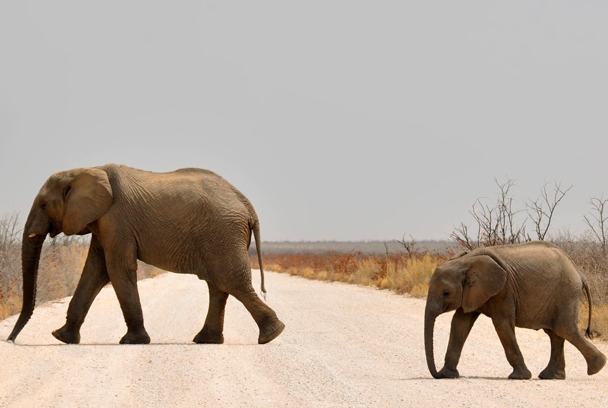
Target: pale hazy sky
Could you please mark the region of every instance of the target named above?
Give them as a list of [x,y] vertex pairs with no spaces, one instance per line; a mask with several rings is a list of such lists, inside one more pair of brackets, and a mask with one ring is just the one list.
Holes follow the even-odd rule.
[[518,198],[535,197],[545,181],[574,185],[555,216],[556,227],[581,233],[590,196],[608,195],[608,3],[604,1],[310,1],[46,1],[1,1],[0,6],[0,214],[17,209],[24,219],[38,190],[52,172],[113,162],[154,171],[167,171],[186,166],[208,168],[225,177],[250,198],[260,217],[264,240],[325,240],[394,239],[408,233],[419,239],[446,239],[460,221],[471,222],[468,210],[477,197],[495,194],[494,177],[516,179]]

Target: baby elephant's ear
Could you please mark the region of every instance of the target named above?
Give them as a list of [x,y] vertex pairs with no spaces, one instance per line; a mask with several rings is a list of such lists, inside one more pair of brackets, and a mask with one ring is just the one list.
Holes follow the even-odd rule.
[[493,260],[490,256],[485,255],[475,256],[470,258],[470,264],[465,273],[463,284],[463,299],[462,308],[465,313],[471,312],[479,308],[489,299],[501,291],[506,284],[507,272]]

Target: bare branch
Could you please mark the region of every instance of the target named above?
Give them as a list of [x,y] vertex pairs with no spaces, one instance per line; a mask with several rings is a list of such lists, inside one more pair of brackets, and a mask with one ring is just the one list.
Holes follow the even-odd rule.
[[525,229],[525,225],[527,218],[519,225],[516,219],[518,214],[524,210],[514,210],[515,199],[510,191],[515,184],[514,180],[508,179],[506,182],[502,183],[495,179],[496,184],[499,189],[498,198],[493,204],[491,199],[485,197],[476,199],[469,212],[477,224],[478,233],[476,238],[469,236],[469,229],[467,225],[461,223],[460,227],[455,228],[451,236],[462,246],[467,250],[471,250],[477,247],[484,246],[492,246],[529,241],[529,237],[526,233]]
[[583,218],[591,230],[592,233],[600,244],[604,252],[606,252],[608,245],[607,239],[608,233],[608,212],[606,206],[608,202],[608,199],[604,199],[602,194],[601,198],[591,198],[589,203],[592,208],[592,212],[590,216],[585,215]]
[[[452,239],[453,239],[460,245],[464,248],[468,250],[472,250],[480,246],[479,240],[475,241],[470,236],[468,232],[468,227],[465,223],[461,223],[460,227],[455,228],[451,235]],[[478,238],[480,234],[478,230]]]
[[403,245],[407,252],[409,257],[411,258],[415,250],[416,242],[410,233],[410,240],[408,241],[405,240],[405,235],[404,233],[402,240],[395,240],[399,243]]
[[541,195],[534,201],[530,199],[526,206],[528,214],[534,224],[537,237],[540,240],[544,240],[551,225],[556,208],[563,199],[568,191],[574,186],[572,185],[566,189],[561,188],[561,183],[554,182],[553,193],[551,197],[547,189],[548,183],[545,183],[541,189]]

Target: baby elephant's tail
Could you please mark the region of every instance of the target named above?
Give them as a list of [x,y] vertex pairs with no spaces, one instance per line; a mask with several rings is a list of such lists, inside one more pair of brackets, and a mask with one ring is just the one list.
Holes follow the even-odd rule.
[[585,279],[582,279],[583,289],[585,292],[587,297],[588,303],[588,325],[585,333],[586,337],[591,338],[593,337],[592,332],[591,326],[592,316],[592,304],[589,286],[588,285]]

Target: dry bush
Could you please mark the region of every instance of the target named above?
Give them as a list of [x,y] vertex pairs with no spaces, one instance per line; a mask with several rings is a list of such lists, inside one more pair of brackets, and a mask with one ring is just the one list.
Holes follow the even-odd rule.
[[351,275],[350,283],[366,286],[370,284],[371,278],[380,275],[381,265],[378,264],[376,257],[367,257],[362,259],[357,260],[357,267]]
[[[593,306],[592,316],[591,333],[592,337],[601,337],[605,338],[608,332],[608,304],[604,303],[601,303]],[[584,333],[587,328],[588,322],[588,306],[586,300],[581,303],[579,311],[579,329]]]
[[304,268],[304,270],[302,272],[302,276],[307,279],[314,279],[316,274],[316,272],[311,268]]
[[74,291],[76,287],[85,263],[88,252],[88,244],[84,242],[62,243],[57,243],[57,240],[51,240],[48,244],[43,247],[38,274],[36,303],[40,303],[71,295]]
[[429,288],[428,284],[419,284],[415,286],[414,286],[410,292],[411,297],[421,298],[425,298],[427,296]]
[[[387,270],[388,288],[399,293],[410,293],[414,297],[413,289],[416,287],[415,296],[420,297],[421,287],[426,286],[428,293],[428,283],[432,274],[439,263],[445,261],[445,257],[432,256],[428,252],[422,256],[407,259],[405,263],[400,267],[396,264],[391,263]],[[423,296],[427,296],[425,291]]]
[[[473,231],[469,231],[469,226],[464,223],[454,229],[451,235],[455,242],[466,250],[473,250],[480,247],[484,247],[527,242],[533,240],[527,232],[527,221],[531,221],[535,230],[537,240],[544,240],[548,233],[558,206],[572,187],[563,188],[559,182],[554,182],[552,191],[548,191],[548,183],[540,189],[540,196],[534,200],[530,199],[523,202],[525,209],[517,209],[518,201],[511,189],[515,186],[515,180],[507,179],[503,184],[496,179],[494,180],[499,190],[495,199],[484,197],[477,198],[469,212],[474,221]],[[528,215],[523,219],[520,218],[523,213]]]
[[19,227],[19,218],[17,213],[10,213],[3,215],[0,219],[0,319],[2,319],[18,311],[21,305],[20,295],[21,291],[20,287],[21,271],[20,265],[21,255],[20,248],[21,230]]
[[[594,334],[604,337],[608,336],[608,253],[604,248],[601,242],[599,242],[589,233],[583,235],[577,238],[573,238],[570,234],[566,232],[552,238],[552,241],[567,253],[584,276],[589,285],[593,304],[592,328]],[[579,319],[586,328],[587,320],[587,302],[582,296],[581,311],[579,314]]]
[[[396,253],[383,255],[372,255],[355,252],[340,253],[332,251],[324,254],[316,253],[293,253],[271,254],[263,255],[266,269],[312,279],[344,282],[366,286],[373,286],[383,289],[388,289],[400,294],[408,293],[417,297],[425,297],[428,291],[428,282],[437,265],[446,260],[452,255],[450,251],[438,253],[420,252],[410,245],[407,253]],[[251,255],[251,261],[252,267],[259,268],[257,256]]]
[[[38,274],[36,304],[72,295],[80,278],[88,252],[89,243],[87,237],[66,237],[61,235],[53,239],[47,239],[42,249]],[[22,301],[21,242],[22,229],[17,212],[3,215],[0,219],[0,320],[20,312]],[[152,277],[165,272],[139,261],[138,274],[139,279]]]
[[[63,240],[58,238],[49,240],[43,247],[41,255],[38,273],[36,299],[37,304],[47,301],[71,295],[77,285],[88,251],[88,244],[82,240]],[[0,247],[0,294],[0,320],[20,311],[22,302],[21,251],[21,241],[15,237],[10,246]]]
[[608,304],[604,303],[594,307],[592,315],[592,336],[606,337],[608,333]]

